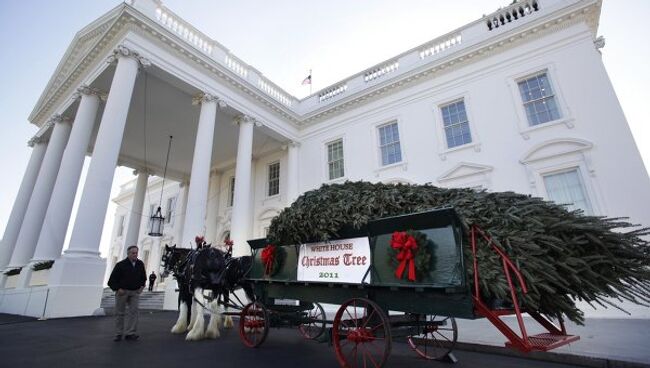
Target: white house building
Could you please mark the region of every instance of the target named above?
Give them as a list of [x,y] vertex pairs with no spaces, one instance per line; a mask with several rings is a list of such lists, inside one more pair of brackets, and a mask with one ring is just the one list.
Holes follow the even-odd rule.
[[[34,148],[0,247],[0,312],[52,317],[90,315],[99,305],[106,268],[120,258],[124,244],[141,244],[150,270],[158,266],[161,244],[174,243],[187,247],[197,234],[218,243],[227,235],[234,241],[236,256],[249,252],[245,240],[263,236],[272,218],[301,193],[327,183],[357,180],[437,184],[452,187],[465,186],[533,194],[583,209],[589,214],[630,217],[633,222],[649,225],[650,181],[600,57],[604,39],[597,37],[601,0],[521,0],[301,99],[295,98],[219,44],[166,8],[159,0],[132,0],[115,8],[77,33],[28,120],[40,129],[29,143]],[[138,179],[125,185],[117,199],[118,208],[108,263],[99,256],[99,244],[116,165],[137,169]],[[164,238],[148,238],[146,222],[152,208],[159,205],[170,214]],[[69,218],[85,155],[92,158],[75,220]],[[175,139],[165,178],[174,182],[160,193],[163,174],[168,135]],[[68,225],[73,227],[67,250],[61,253]],[[37,265],[54,260],[51,269],[32,270]]]

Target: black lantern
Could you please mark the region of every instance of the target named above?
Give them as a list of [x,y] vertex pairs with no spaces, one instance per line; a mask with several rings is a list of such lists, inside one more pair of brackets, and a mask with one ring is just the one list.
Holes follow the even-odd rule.
[[156,213],[151,216],[150,221],[150,230],[148,235],[154,237],[161,237],[163,234],[163,228],[165,219],[162,215],[160,205],[157,209]]
[[[163,234],[163,230],[165,219],[162,214],[160,205],[158,207],[156,213],[151,216],[150,221],[150,231],[147,235],[154,237],[161,237]],[[160,201],[159,203],[162,203],[166,174],[169,158],[173,136],[169,136],[169,140],[166,159],[163,175],[161,188]]]

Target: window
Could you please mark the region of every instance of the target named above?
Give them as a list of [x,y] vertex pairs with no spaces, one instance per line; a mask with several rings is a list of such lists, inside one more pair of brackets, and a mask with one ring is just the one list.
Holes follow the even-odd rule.
[[524,105],[529,125],[533,126],[556,120],[560,118],[560,114],[552,88],[546,72],[542,73],[518,82],[519,89]]
[[328,167],[328,174],[329,180],[333,180],[345,176],[344,167],[343,142],[341,138],[340,139],[333,142],[327,143]]
[[122,236],[124,232],[125,221],[125,217],[127,217],[123,215],[119,217],[118,228],[117,236]]
[[459,100],[461,101],[454,102],[442,107],[441,110],[443,118],[444,127],[446,138],[448,148],[464,145],[472,142],[469,123],[465,107],[464,100]]
[[175,209],[177,197],[169,197],[167,200],[166,211],[165,218],[165,222],[168,224],[173,224],[173,220],[175,213]]
[[234,198],[235,182],[235,178],[234,176],[230,178],[229,183],[229,193],[227,205],[230,207],[232,207],[234,202]]
[[381,158],[382,166],[391,165],[389,164],[397,163],[402,161],[398,128],[397,122],[394,122],[378,127]]
[[549,199],[559,204],[566,205],[567,209],[571,210],[582,209],[588,215],[593,213],[592,208],[579,173],[577,169],[543,176],[544,182]]
[[270,197],[279,194],[280,176],[280,162],[276,162],[268,165],[268,188],[267,195]]

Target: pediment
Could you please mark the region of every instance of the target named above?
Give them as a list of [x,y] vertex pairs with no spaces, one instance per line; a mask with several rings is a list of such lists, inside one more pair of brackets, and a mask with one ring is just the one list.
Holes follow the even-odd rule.
[[110,30],[115,23],[120,17],[126,5],[122,4],[113,9],[78,32],[73,39],[44,90],[30,116],[29,120],[36,123],[33,119],[44,103],[52,98],[64,84],[86,56],[102,39]]
[[527,152],[520,161],[521,163],[525,164],[537,161],[574,153],[582,152],[590,149],[594,146],[591,142],[580,139],[568,138],[566,139],[560,139],[550,140],[537,145]]
[[461,162],[456,165],[451,169],[441,175],[437,180],[441,182],[477,175],[481,175],[492,171],[493,167],[491,166],[472,163]]

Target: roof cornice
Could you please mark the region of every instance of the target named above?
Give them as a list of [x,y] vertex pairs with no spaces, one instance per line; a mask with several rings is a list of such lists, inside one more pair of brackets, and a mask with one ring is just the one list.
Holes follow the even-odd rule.
[[81,30],[75,37],[28,119],[37,126],[42,126],[47,120],[83,80],[88,74],[91,66],[95,67],[105,60],[98,59],[115,47],[128,32],[133,32],[154,40],[179,57],[199,67],[224,83],[239,90],[245,95],[261,103],[270,111],[299,128],[310,126],[355,107],[375,100],[381,97],[445,74],[469,64],[507,50],[518,45],[582,22],[589,27],[595,39],[602,0],[588,0],[578,2],[540,16],[531,21],[515,24],[507,31],[486,39],[469,47],[461,47],[431,62],[423,63],[407,72],[390,76],[376,83],[318,105],[300,113],[300,104],[305,103],[306,99],[300,100],[293,106],[289,107],[276,100],[246,79],[224,66],[153,19],[127,4],[122,4]]

